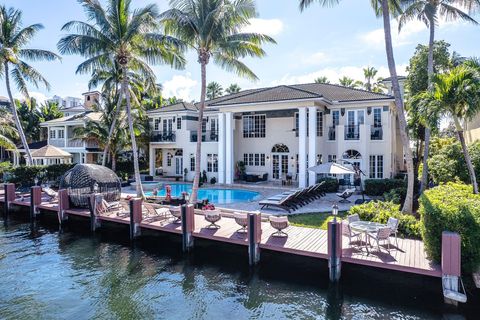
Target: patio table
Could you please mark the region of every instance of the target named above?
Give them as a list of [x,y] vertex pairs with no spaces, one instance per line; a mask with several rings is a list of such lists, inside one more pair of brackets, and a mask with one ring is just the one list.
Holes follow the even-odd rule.
[[356,221],[350,223],[350,228],[355,231],[362,233],[365,237],[365,246],[367,253],[369,253],[368,246],[368,234],[371,233],[375,233],[377,232],[379,228],[387,226],[385,224],[377,223],[378,222],[364,221]]

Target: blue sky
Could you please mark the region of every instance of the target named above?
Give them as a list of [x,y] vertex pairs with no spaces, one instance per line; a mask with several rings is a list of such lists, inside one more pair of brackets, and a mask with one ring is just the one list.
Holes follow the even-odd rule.
[[[343,75],[362,80],[362,68],[369,65],[378,68],[381,76],[387,76],[382,24],[374,15],[367,0],[343,0],[339,6],[331,8],[323,8],[314,4],[303,13],[298,10],[298,0],[257,0],[258,18],[252,21],[251,29],[269,34],[277,40],[278,45],[267,45],[265,49],[268,55],[262,59],[246,59],[246,63],[251,67],[260,79],[257,83],[242,79],[211,64],[207,68],[207,80],[220,82],[225,88],[231,83],[237,83],[244,89],[248,88],[274,85],[313,82],[314,78],[322,75],[326,76],[333,82]],[[56,43],[62,35],[61,26],[71,20],[86,20],[82,7],[74,0],[2,0],[3,4],[22,10],[24,24],[42,23],[45,27],[30,45],[34,47],[56,51]],[[67,96],[79,96],[87,90],[88,75],[75,75],[76,66],[84,60],[78,56],[64,56],[61,62],[33,63],[51,83],[51,91],[30,87],[33,96],[43,99],[54,95]],[[200,84],[199,64],[191,51],[187,56],[188,64],[184,70],[173,70],[166,66],[158,66],[154,67],[159,83],[163,83],[166,96],[175,95],[187,100],[198,100]],[[442,39],[452,44],[451,48],[465,56],[480,56],[480,26],[475,26],[460,22],[442,22],[437,32],[437,39]],[[394,48],[399,74],[403,73],[409,59],[418,43],[426,43],[428,35],[425,27],[419,22],[410,23],[399,35],[396,30],[397,25],[394,20]],[[134,5],[139,7],[149,3],[157,3],[161,11],[168,8],[168,0],[133,0]],[[6,96],[5,87],[3,83],[0,87],[0,95]]]

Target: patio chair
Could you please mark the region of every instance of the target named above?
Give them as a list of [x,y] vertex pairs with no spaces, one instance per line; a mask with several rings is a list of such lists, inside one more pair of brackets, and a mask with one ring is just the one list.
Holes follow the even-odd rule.
[[276,232],[272,233],[272,236],[277,237],[288,237],[287,233],[282,230],[286,229],[289,225],[288,217],[284,216],[280,217],[274,216],[269,216],[269,220],[270,224],[273,228],[277,230]]
[[393,234],[395,238],[395,244],[398,248],[398,240],[397,236],[399,221],[398,219],[391,217],[390,216],[388,220],[386,226],[390,228],[391,230],[390,236],[391,235]]
[[349,199],[348,201],[347,199],[353,195],[355,193],[356,189],[357,188],[349,188],[351,189],[347,189],[340,193],[336,193],[337,196],[343,199],[341,200],[340,201],[340,202],[345,203],[350,203]]
[[171,214],[174,218],[174,219],[173,223],[177,223],[175,224],[181,223],[182,217],[181,211],[181,207],[179,206],[172,206],[169,210]]
[[369,243],[371,238],[372,239],[376,241],[377,247],[379,252],[381,252],[380,242],[382,241],[387,242],[387,250],[389,254],[390,252],[390,239],[391,229],[388,227],[382,227],[378,229],[376,233],[369,233],[368,235]]
[[215,223],[221,219],[221,214],[220,210],[206,210],[204,211],[205,219],[208,223],[211,223],[204,228],[210,229],[211,228],[219,229],[221,227]]
[[344,221],[343,223],[342,221],[342,235],[347,236],[349,239],[349,244],[352,244],[353,241],[352,240],[353,238],[357,238],[357,240],[360,240],[361,233],[360,232],[356,232],[352,230],[349,224]]
[[49,199],[50,202],[53,202],[58,201],[58,192],[57,192],[52,189],[48,187],[43,187],[42,189],[44,193]]
[[248,223],[248,215],[245,213],[234,212],[233,216],[234,216],[235,223],[242,227],[235,232],[244,233],[248,232],[247,231]]
[[354,215],[349,215],[347,218],[347,220],[349,224],[353,222],[360,221],[359,215],[357,214],[352,214]]

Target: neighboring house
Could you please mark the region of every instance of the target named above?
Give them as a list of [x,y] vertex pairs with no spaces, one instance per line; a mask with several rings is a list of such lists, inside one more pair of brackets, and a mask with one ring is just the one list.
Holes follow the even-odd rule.
[[478,140],[480,140],[480,114],[477,114],[474,118],[469,121],[465,121],[465,139],[467,144],[470,144]]
[[[315,183],[316,175],[308,171],[308,167],[327,161],[347,162],[359,165],[368,178],[389,178],[404,169],[403,150],[399,134],[393,96],[329,84],[300,84],[247,90],[208,101],[203,123],[201,171],[205,170],[209,179],[214,176],[219,183],[232,184],[236,174],[236,165],[240,160],[245,163],[247,172],[262,174],[267,173],[269,180],[283,179],[288,173],[297,179],[301,187]],[[185,102],[147,112],[154,130],[150,146],[150,174],[162,173],[166,176],[181,176],[185,167],[188,171],[187,179],[192,180],[195,161],[196,132],[198,117],[196,107]],[[350,174],[344,179],[354,179]]]

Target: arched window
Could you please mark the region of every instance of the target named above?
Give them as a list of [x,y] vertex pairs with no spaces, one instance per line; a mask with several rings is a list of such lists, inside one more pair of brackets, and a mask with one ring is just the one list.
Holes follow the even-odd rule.
[[177,151],[176,149],[175,156],[183,156],[183,149],[178,149]]
[[272,153],[287,153],[289,152],[289,148],[284,144],[277,144],[272,147]]
[[342,158],[345,159],[360,159],[362,158],[361,154],[358,151],[351,149],[343,153]]

